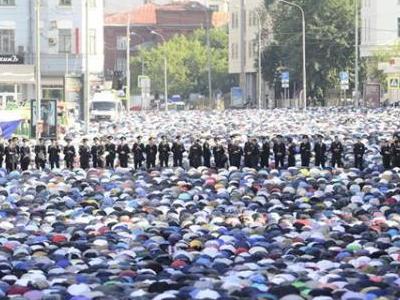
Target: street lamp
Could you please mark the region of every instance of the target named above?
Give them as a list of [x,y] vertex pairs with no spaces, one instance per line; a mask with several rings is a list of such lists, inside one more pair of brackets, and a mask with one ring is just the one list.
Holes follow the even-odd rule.
[[[165,111],[168,111],[168,83],[167,64],[167,56],[165,52],[164,55],[164,89],[165,107]],[[166,41],[163,35],[155,31],[151,31],[151,34],[158,36],[162,39],[165,44]]]
[[306,77],[307,79],[306,72],[306,48],[305,29],[305,15],[304,11],[302,7],[294,3],[289,2],[284,0],[278,0],[278,1],[297,8],[301,11],[302,17],[302,25],[303,45],[303,103],[305,111],[307,108],[307,88]]
[[258,68],[259,84],[258,103],[258,107],[260,111],[262,107],[262,95],[261,97],[262,91],[262,83],[261,56],[261,39],[262,29],[261,16],[259,12],[259,11],[256,10],[255,12],[258,19]]
[[130,26],[131,16],[129,12],[128,15],[126,30],[126,91],[126,95],[127,107],[129,106],[130,100],[131,82],[130,63],[130,40],[131,42],[130,35]]

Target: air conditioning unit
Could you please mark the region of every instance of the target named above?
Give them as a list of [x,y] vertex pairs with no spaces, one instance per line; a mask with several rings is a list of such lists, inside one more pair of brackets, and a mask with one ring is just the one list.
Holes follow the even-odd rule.
[[58,21],[54,20],[50,22],[50,30],[57,30],[58,27],[57,22]]
[[49,47],[53,47],[56,46],[57,42],[55,38],[49,38],[48,41]]

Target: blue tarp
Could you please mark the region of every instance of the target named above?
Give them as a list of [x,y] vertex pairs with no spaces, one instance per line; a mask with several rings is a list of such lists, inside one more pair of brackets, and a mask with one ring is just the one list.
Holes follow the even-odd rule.
[[10,114],[7,112],[2,111],[1,113],[0,111],[0,136],[7,139],[11,137],[21,123],[21,119],[19,115],[17,114]]

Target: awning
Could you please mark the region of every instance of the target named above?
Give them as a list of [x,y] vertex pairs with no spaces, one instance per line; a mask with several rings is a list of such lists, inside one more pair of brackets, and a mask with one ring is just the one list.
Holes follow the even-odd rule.
[[11,64],[9,65],[5,64],[1,64],[0,67],[0,83],[7,84],[33,84],[35,83],[34,74],[34,65],[16,65]]
[[64,85],[64,78],[60,77],[42,77],[41,81],[41,85],[44,86],[56,86],[63,87]]

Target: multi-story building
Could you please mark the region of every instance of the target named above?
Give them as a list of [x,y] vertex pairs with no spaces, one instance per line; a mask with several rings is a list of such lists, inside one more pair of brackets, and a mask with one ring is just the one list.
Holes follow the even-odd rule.
[[[255,105],[258,100],[258,85],[260,84],[257,76],[258,70],[257,66],[258,56],[258,46],[259,22],[260,10],[264,2],[261,1],[231,0],[229,4],[229,13],[230,17],[229,26],[229,73],[238,75],[243,97],[243,104],[246,103]],[[264,100],[264,87],[265,83],[261,81],[262,89],[262,103]]]
[[375,50],[392,44],[399,40],[400,36],[400,1],[396,0],[361,0],[361,20],[360,24],[361,30],[361,37],[360,56],[365,57],[372,56]]
[[[72,73],[79,76],[85,72],[85,52],[89,50],[89,69],[93,79],[103,76],[104,47],[103,30],[103,0],[88,0],[89,12],[88,31],[89,49],[86,49],[86,1],[80,0],[41,0],[41,18],[40,23],[41,49],[40,53],[41,59],[42,89],[44,98],[52,98],[63,99],[64,78],[67,73]],[[0,54],[19,54],[24,57],[25,63],[33,65],[35,61],[35,35],[35,1],[29,0],[0,0]],[[25,97],[32,98],[34,94],[27,91]]]

